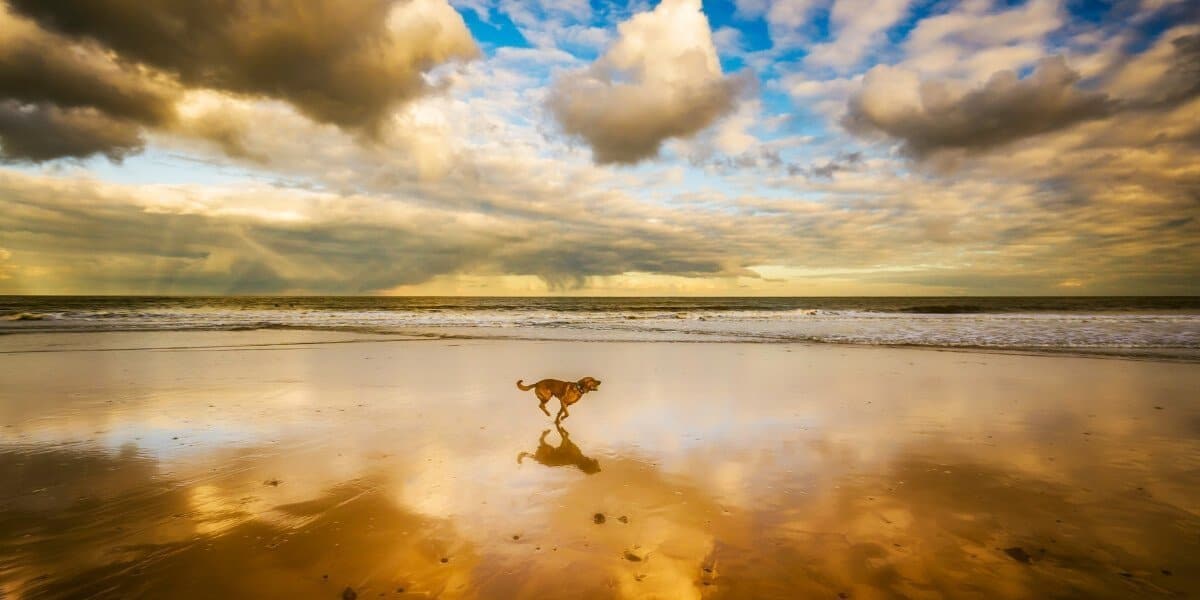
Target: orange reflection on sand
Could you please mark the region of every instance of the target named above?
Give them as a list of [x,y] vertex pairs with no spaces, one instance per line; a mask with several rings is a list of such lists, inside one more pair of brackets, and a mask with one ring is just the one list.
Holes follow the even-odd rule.
[[[42,403],[0,403],[0,590],[11,597],[338,597],[349,587],[358,597],[529,598],[1024,597],[1040,594],[1095,597],[1167,596],[1200,590],[1200,428],[1200,410],[1186,393],[1200,382],[1192,365],[1087,359],[790,346],[405,342],[315,345],[270,351],[37,354],[0,363],[6,394],[41,395]],[[567,372],[604,372],[606,390],[573,407],[569,430],[542,414],[527,396],[511,389],[511,376],[525,361]],[[69,373],[116,374],[42,384],[49,368]],[[122,371],[136,358],[143,370]]]

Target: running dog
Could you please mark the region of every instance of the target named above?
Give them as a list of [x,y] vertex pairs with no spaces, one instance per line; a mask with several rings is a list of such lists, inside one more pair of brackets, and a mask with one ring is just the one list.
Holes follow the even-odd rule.
[[585,377],[575,382],[570,382],[553,379],[544,379],[532,385],[524,385],[522,379],[516,382],[517,388],[523,391],[534,390],[539,402],[539,408],[549,417],[549,412],[546,408],[546,404],[553,398],[558,398],[560,402],[560,409],[554,421],[558,423],[570,416],[567,407],[579,401],[585,393],[598,390],[601,381],[591,377]]

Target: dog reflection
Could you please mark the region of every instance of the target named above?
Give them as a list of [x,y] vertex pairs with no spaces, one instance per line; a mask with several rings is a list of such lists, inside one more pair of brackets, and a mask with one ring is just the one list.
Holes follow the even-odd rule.
[[586,474],[593,474],[601,471],[597,460],[584,455],[578,446],[570,440],[568,432],[560,425],[555,424],[562,441],[558,446],[552,446],[546,442],[546,437],[550,432],[549,428],[540,435],[538,447],[534,453],[524,452],[519,453],[517,459],[519,464],[528,457],[545,466],[550,467],[573,466]]

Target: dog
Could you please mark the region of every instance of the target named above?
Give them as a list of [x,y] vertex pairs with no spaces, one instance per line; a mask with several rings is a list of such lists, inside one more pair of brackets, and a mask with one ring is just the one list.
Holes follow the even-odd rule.
[[524,385],[522,379],[516,382],[517,388],[523,391],[534,390],[539,402],[539,407],[546,415],[551,416],[545,405],[552,398],[558,398],[560,402],[560,410],[555,419],[555,424],[570,416],[567,407],[579,401],[585,393],[597,390],[602,382],[592,377],[585,377],[575,382],[570,382],[553,379],[544,379],[532,385]]
[[556,447],[547,443],[546,438],[551,430],[544,430],[539,439],[539,445],[535,452],[521,452],[517,458],[518,465],[526,458],[531,458],[544,466],[551,467],[572,466],[589,475],[600,471],[599,462],[595,459],[584,455],[578,446],[571,441],[568,433],[561,425],[555,424],[561,439],[560,444]]

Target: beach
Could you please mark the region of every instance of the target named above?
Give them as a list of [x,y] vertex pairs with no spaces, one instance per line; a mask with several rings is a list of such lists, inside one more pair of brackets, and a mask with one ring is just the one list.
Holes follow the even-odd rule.
[[0,600],[643,600],[1200,599],[1200,1],[776,0],[517,1],[507,0],[0,0]]
[[[1200,372],[1191,362],[819,344],[431,339],[344,331],[260,331],[32,333],[0,337],[0,598],[228,597],[661,598],[1119,597],[1192,595],[1200,591]],[[601,379],[600,389],[583,397],[559,428],[515,382],[586,377]]]

